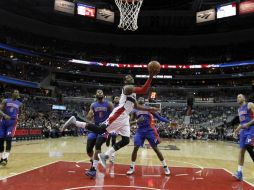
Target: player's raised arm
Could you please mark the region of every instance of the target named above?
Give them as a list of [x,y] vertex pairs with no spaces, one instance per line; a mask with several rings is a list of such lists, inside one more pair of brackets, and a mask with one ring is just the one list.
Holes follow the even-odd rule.
[[148,65],[149,77],[145,83],[142,87],[134,87],[134,80],[132,76],[131,75],[127,75],[125,78],[125,82],[126,86],[124,88],[124,93],[125,95],[129,95],[133,93],[140,94],[146,94],[151,85],[152,80],[154,76],[158,74],[160,71],[160,66],[159,62],[155,61],[151,61]]
[[127,95],[129,95],[133,93],[140,94],[146,94],[151,85],[152,80],[152,76],[148,78],[145,84],[141,87],[135,87],[132,85],[125,85],[123,89],[124,90],[124,94]]
[[133,92],[137,94],[146,94],[151,85],[152,79],[154,77],[150,75],[150,76],[142,87],[135,87],[133,88]]

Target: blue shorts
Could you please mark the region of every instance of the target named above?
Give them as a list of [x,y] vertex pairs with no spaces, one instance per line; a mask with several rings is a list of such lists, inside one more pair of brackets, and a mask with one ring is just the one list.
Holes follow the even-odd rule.
[[160,144],[160,140],[158,135],[156,130],[155,132],[154,129],[150,128],[148,129],[144,129],[140,130],[138,129],[134,137],[134,146],[138,147],[142,147],[144,144],[145,139],[147,139],[152,148],[157,147],[158,144]]
[[12,119],[8,120],[2,119],[0,122],[0,138],[13,137],[15,134],[17,121],[16,119]]
[[242,129],[240,132],[240,148],[244,148],[247,146],[245,145],[250,145],[254,146],[254,126],[253,126],[248,129]]
[[89,132],[87,137],[89,141],[90,140],[97,139],[97,137],[100,137],[105,138],[105,136],[103,135],[92,132]]

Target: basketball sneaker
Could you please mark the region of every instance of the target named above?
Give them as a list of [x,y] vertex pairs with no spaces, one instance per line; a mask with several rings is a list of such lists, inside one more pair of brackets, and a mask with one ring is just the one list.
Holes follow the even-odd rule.
[[243,179],[243,175],[241,171],[238,171],[234,174],[233,175],[237,180],[242,181]]
[[89,171],[86,172],[86,175],[93,178],[94,177],[96,177],[96,170],[93,166]]
[[135,171],[134,167],[130,167],[130,168],[127,172],[126,174],[128,175],[132,175]]
[[4,158],[1,158],[0,163],[0,165],[5,166],[6,166],[8,162],[7,158],[3,159]]
[[170,171],[168,166],[165,166],[163,167],[165,175],[168,176],[170,175]]
[[62,128],[64,129],[66,127],[73,124],[74,126],[76,124],[76,120],[75,116],[71,116],[73,117],[70,117],[68,121],[64,124]]
[[109,158],[109,156],[102,153],[98,154],[98,156],[101,164],[105,169],[107,165],[107,163],[106,163]]

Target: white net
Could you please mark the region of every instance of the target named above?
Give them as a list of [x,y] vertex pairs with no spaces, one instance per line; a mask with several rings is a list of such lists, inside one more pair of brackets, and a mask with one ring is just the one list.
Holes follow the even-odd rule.
[[120,22],[118,26],[118,27],[123,29],[125,30],[129,30],[134,31],[138,29],[137,20],[138,22],[138,16],[143,0],[115,0],[116,5],[117,5],[120,12]]

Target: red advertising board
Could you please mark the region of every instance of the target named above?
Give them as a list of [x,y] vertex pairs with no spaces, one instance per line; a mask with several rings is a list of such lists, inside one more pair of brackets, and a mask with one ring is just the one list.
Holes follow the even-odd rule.
[[17,129],[16,129],[14,137],[20,137],[34,135],[32,136],[37,135],[42,135],[42,129],[29,129],[23,128],[19,128]]
[[15,135],[13,136],[28,136],[29,134],[29,129],[18,129],[15,131]]
[[42,130],[40,129],[30,129],[30,135],[41,135],[42,134]]

